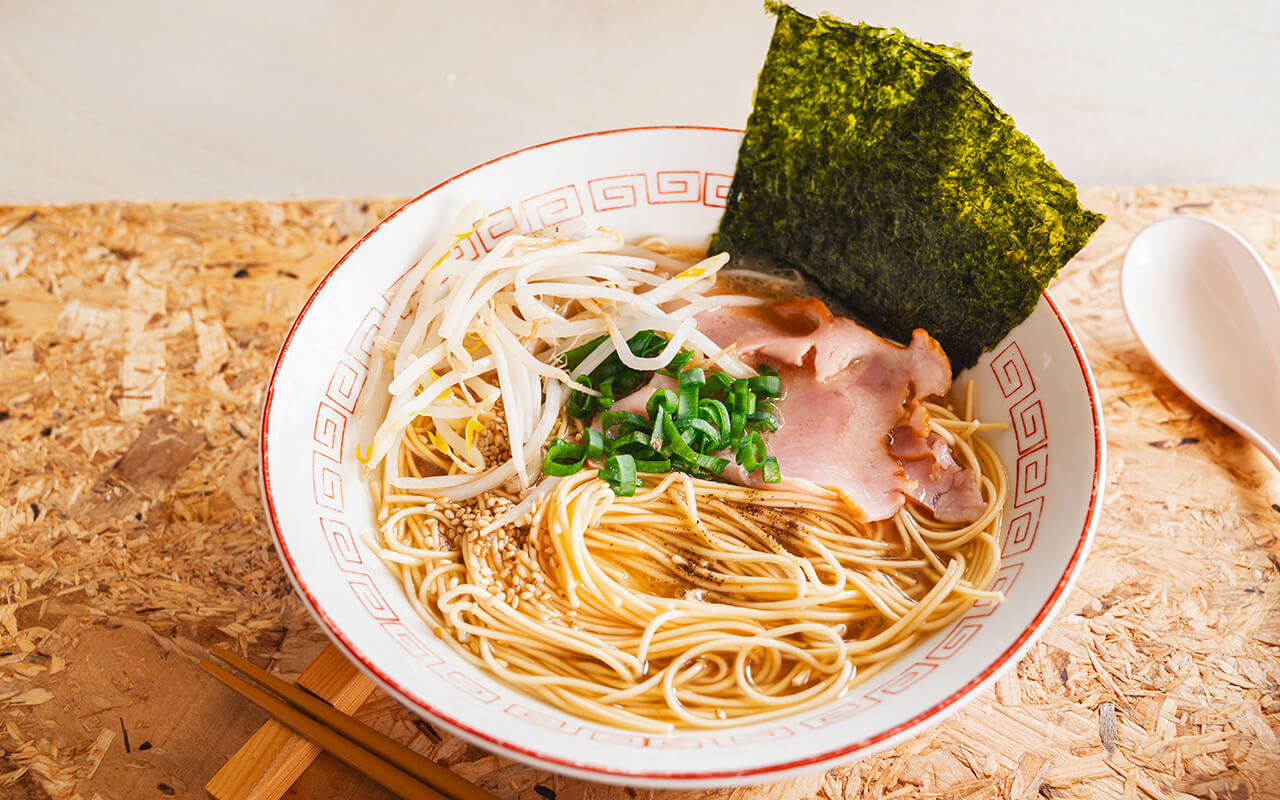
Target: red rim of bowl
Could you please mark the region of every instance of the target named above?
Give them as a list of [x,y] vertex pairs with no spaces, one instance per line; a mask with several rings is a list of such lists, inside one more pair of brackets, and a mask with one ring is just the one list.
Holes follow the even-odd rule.
[[349,641],[321,608],[318,601],[302,579],[282,537],[272,495],[269,469],[267,463],[270,413],[277,376],[294,335],[320,291],[347,259],[387,222],[418,201],[471,172],[522,153],[578,139],[631,132],[662,130],[692,130],[743,133],[741,129],[711,126],[661,125],[614,129],[570,136],[527,147],[482,163],[441,182],[412,199],[374,226],[327,272],[307,300],[288,332],[272,369],[264,399],[260,431],[260,479],[263,502],[276,546],[291,578],[313,615],[321,622],[330,638],[369,675],[426,713],[478,741],[485,742],[503,752],[570,769],[613,778],[651,779],[657,781],[700,781],[774,775],[844,758],[880,745],[888,746],[888,740],[922,727],[941,714],[958,710],[989,680],[1011,665],[1039,632],[1056,609],[1076,575],[1076,569],[1089,544],[1098,508],[1103,460],[1102,422],[1095,384],[1080,345],[1062,313],[1047,291],[1043,295],[1065,332],[1083,376],[1092,414],[1095,449],[1094,471],[1089,503],[1077,544],[1054,590],[1024,632],[980,674],[939,702],[909,720],[864,739],[808,757],[746,769],[712,772],[641,772],[610,769],[553,756],[491,735],[436,710],[383,673]]

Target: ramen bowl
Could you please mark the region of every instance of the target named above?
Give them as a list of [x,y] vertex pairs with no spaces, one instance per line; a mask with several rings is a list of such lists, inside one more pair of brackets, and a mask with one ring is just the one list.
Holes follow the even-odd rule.
[[957,379],[976,382],[978,418],[1009,423],[988,437],[1009,470],[1011,485],[1001,536],[1001,561],[994,588],[1006,595],[1003,603],[980,602],[947,627],[923,640],[871,679],[824,705],[760,724],[659,735],[637,733],[576,717],[500,682],[456,653],[413,611],[400,586],[365,543],[376,533],[373,505],[354,453],[366,424],[355,415],[393,287],[468,201],[480,200],[491,212],[476,232],[458,245],[462,258],[479,258],[506,234],[580,219],[621,231],[628,239],[658,234],[677,244],[705,245],[725,206],[742,132],[718,128],[656,127],[588,134],[539,145],[499,158],[451,178],[412,200],[365,235],[322,280],[288,333],[267,387],[261,430],[261,483],[267,517],[282,561],[297,590],[330,638],[356,665],[408,708],[477,746],[560,773],[630,786],[683,787],[760,783],[837,765],[894,745],[949,716],[1013,665],[1049,624],[1080,569],[1098,519],[1104,464],[1104,439],[1096,387],[1077,339],[1047,292],[1031,316]]

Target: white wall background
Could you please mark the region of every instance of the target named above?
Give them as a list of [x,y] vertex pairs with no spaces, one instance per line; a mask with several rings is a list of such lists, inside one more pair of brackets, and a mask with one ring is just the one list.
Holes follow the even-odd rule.
[[[202,2],[0,0],[0,202],[24,202],[411,194],[481,161],[530,144],[580,132],[644,124],[687,123],[741,127],[773,24],[758,0],[704,0],[413,2],[409,0]],[[974,50],[973,76],[1072,180],[1082,184],[1211,183],[1280,184],[1280,5],[1270,0],[1086,0],[1046,2],[1039,0],[795,0],[799,9],[896,26],[915,36]]]

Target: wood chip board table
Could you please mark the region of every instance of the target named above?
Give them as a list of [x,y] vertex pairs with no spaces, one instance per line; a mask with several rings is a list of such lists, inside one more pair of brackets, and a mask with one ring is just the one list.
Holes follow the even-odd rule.
[[[256,427],[263,383],[288,324],[319,277],[361,234],[398,205],[397,199],[0,207],[0,796],[22,798],[205,797],[204,785],[265,720],[263,714],[210,680],[194,664],[210,644],[221,642],[286,675],[297,676],[323,648],[325,639],[293,593],[268,539],[257,495]],[[992,690],[947,722],[881,755],[836,770],[768,786],[707,792],[638,792],[570,780],[486,753],[431,728],[376,691],[357,716],[506,798],[649,798],[1278,798],[1280,783],[1280,474],[1241,438],[1196,407],[1156,370],[1123,318],[1118,291],[1119,264],[1128,241],[1144,224],[1177,211],[1203,214],[1236,227],[1275,265],[1280,265],[1280,188],[1085,189],[1083,201],[1110,218],[1085,250],[1063,270],[1052,291],[1080,336],[1103,393],[1109,451],[1105,508],[1098,535],[1077,588],[1042,641]],[[386,793],[322,754],[290,791],[289,797],[386,797]]]

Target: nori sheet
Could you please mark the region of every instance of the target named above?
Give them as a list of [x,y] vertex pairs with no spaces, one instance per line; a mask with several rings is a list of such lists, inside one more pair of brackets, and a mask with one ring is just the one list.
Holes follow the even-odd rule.
[[1034,309],[1040,294],[1057,272],[1086,242],[1105,218],[1080,207],[1074,187],[969,77],[967,51],[913,40],[899,31],[843,22],[831,16],[810,17],[772,1],[765,5],[778,19],[760,78],[724,214],[711,248],[768,260],[805,273],[843,301],[866,324],[887,337],[906,342],[914,328],[924,328],[942,344],[957,372],[999,341]]

